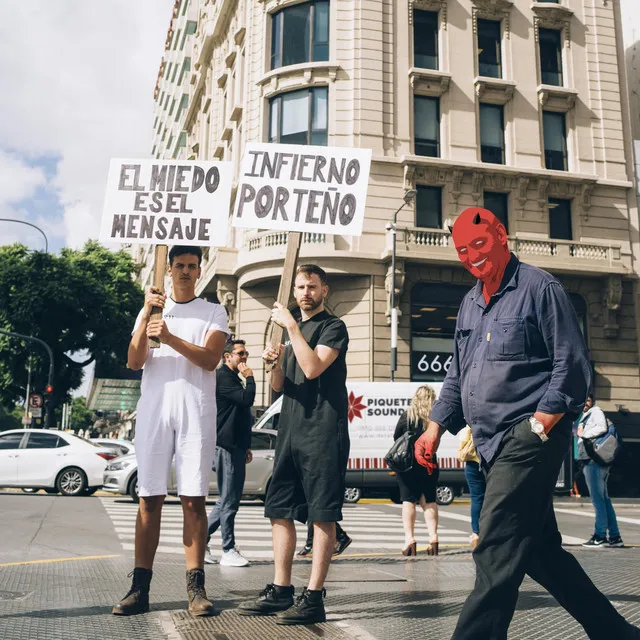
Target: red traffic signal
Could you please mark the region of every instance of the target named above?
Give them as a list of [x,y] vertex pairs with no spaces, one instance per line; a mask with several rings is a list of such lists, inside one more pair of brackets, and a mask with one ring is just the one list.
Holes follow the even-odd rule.
[[45,387],[45,391],[48,395],[49,394],[53,393],[53,387],[52,385],[48,385]]

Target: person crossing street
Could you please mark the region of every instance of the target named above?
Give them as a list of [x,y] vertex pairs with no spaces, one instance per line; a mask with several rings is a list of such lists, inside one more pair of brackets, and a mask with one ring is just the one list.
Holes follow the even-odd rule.
[[209,539],[220,527],[222,538],[222,554],[220,560],[221,566],[230,566],[241,567],[249,565],[249,561],[244,557],[236,546],[234,526],[244,486],[246,473],[246,465],[252,462],[251,439],[251,429],[253,422],[251,408],[255,400],[256,386],[253,372],[247,364],[248,354],[245,341],[239,338],[225,344],[223,353],[224,363],[217,369],[216,384],[217,418],[217,442],[214,465],[220,497],[211,509],[208,519],[208,535],[205,562],[212,565],[216,561],[209,547]]

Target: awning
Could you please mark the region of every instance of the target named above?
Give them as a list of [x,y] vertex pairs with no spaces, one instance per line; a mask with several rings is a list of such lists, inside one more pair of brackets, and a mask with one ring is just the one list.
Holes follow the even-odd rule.
[[88,409],[96,411],[133,411],[136,407],[140,394],[141,380],[102,378],[94,378],[88,398],[87,405]]

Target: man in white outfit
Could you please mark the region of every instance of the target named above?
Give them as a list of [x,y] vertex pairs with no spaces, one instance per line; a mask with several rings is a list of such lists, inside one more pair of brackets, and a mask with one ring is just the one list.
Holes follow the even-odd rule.
[[[136,454],[138,465],[138,490],[140,498],[135,537],[135,565],[131,590],[113,609],[115,615],[130,615],[149,611],[149,590],[155,553],[159,542],[162,506],[167,492],[168,477],[174,456],[178,492],[184,513],[183,540],[186,555],[188,606],[189,612],[197,616],[214,614],[213,602],[208,601],[204,587],[204,558],[207,530],[205,504],[216,444],[216,370],[228,335],[228,324],[225,308],[196,297],[195,286],[201,272],[202,253],[200,247],[176,246],[170,250],[168,272],[173,287],[170,299],[152,288],[146,294],[144,306],[137,318],[128,352],[128,367],[134,370],[144,369],[140,399],[137,408],[136,435]],[[163,316],[151,320],[152,307],[163,307]],[[157,349],[149,349],[149,338],[157,338],[162,345]]]

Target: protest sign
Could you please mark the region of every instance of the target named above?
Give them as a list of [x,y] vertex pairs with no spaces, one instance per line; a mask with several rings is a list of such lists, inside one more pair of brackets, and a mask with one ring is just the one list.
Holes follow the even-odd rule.
[[214,162],[175,160],[134,160],[112,159],[108,178],[100,238],[104,242],[204,246],[226,246],[232,181],[232,164],[228,162]]
[[362,232],[371,159],[371,150],[332,147],[247,143],[242,161],[232,223],[236,227],[359,236]]

